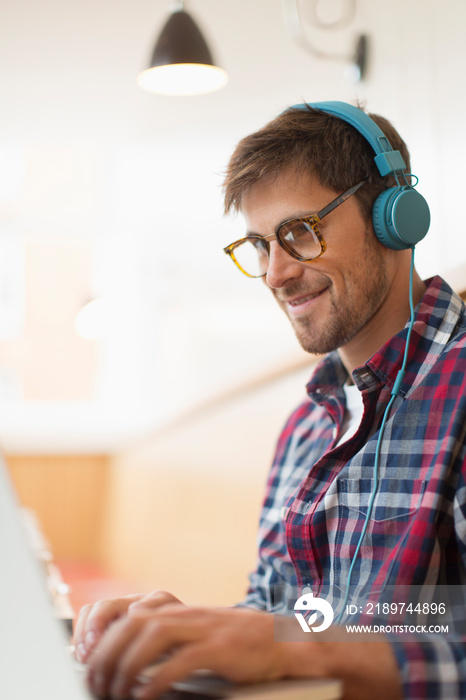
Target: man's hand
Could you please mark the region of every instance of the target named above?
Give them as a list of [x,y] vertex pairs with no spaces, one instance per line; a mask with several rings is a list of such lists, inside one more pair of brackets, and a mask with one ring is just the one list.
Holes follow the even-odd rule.
[[120,598],[99,601],[94,604],[87,605],[82,608],[75,624],[72,642],[75,648],[75,654],[78,661],[85,662],[109,626],[123,616],[127,615],[131,610],[146,609],[155,609],[167,604],[182,604],[175,596],[164,591],[156,591],[148,595],[143,594],[131,595]]
[[[184,678],[196,669],[208,669],[228,679],[239,682],[276,679],[286,675],[279,643],[274,642],[274,620],[272,615],[243,609],[220,609],[186,608],[175,605],[161,608],[155,611],[145,610],[132,610],[129,615],[115,623],[108,631],[89,659],[89,682],[92,690],[99,695],[126,698],[137,688],[138,697],[154,698],[168,689],[173,682]],[[160,661],[157,671],[151,682],[137,687],[137,679],[143,670],[156,661]]]
[[[298,629],[295,619],[244,609],[210,609],[188,608],[178,605],[166,605],[155,610],[134,609],[110,627],[90,656],[88,680],[92,690],[99,696],[157,698],[173,684],[198,669],[207,669],[232,681],[243,683],[271,681],[283,678],[338,678],[343,680],[345,699],[398,700],[401,696],[401,685],[398,671],[391,646],[380,637],[357,635],[351,638],[343,628],[333,627],[319,635],[305,635]],[[159,664],[148,682],[140,683],[142,671],[155,662]]]

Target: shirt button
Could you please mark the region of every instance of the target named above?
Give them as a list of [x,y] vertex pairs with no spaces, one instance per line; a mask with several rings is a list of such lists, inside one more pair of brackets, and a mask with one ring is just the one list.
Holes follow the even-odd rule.
[[288,513],[290,509],[288,507],[284,506],[282,506],[280,510],[280,516],[282,520],[286,520]]

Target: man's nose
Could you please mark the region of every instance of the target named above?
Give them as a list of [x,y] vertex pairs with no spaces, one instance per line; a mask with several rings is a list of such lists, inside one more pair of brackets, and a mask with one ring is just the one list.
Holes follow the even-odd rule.
[[269,263],[265,279],[268,286],[275,289],[281,288],[288,282],[300,276],[303,271],[303,264],[291,256],[279,245],[277,241],[270,241]]

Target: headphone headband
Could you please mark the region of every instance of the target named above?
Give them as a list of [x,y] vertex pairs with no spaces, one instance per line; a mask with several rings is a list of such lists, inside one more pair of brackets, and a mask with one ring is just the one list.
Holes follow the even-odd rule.
[[[349,124],[359,132],[371,146],[375,154],[374,160],[381,177],[394,173],[397,185],[382,192],[374,203],[372,214],[374,232],[381,243],[390,248],[398,250],[412,247],[426,236],[430,223],[430,213],[426,200],[407,182],[405,173],[406,165],[400,152],[393,149],[388,139],[372,118],[360,109],[347,103],[337,101],[295,104],[292,108],[305,110],[309,107],[335,116]],[[398,173],[403,174],[405,185],[399,185]]]
[[358,108],[350,104],[338,101],[312,103],[308,105],[304,103],[292,106],[296,109],[304,109],[308,106],[313,108],[333,115],[347,122],[363,135],[372,147],[376,155],[374,159],[380,174],[384,176],[397,171],[403,171],[406,167],[400,152],[393,149],[388,139],[378,125],[364,112]]

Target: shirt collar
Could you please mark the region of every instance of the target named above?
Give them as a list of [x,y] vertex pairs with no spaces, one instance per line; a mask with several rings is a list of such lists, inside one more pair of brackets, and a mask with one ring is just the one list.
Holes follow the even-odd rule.
[[[439,355],[462,324],[466,331],[464,304],[460,298],[441,277],[435,276],[425,282],[426,290],[415,311],[415,321],[411,337],[406,374],[400,390],[400,395],[406,395],[410,388],[415,387],[429,371]],[[352,376],[360,391],[374,389],[382,383],[391,389],[402,364],[409,320],[404,329],[392,338],[361,367],[356,369]],[[349,377],[336,350],[319,362],[307,387],[308,395],[319,404],[331,396],[341,400],[344,393],[342,387]]]

